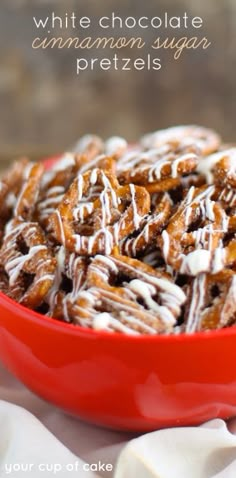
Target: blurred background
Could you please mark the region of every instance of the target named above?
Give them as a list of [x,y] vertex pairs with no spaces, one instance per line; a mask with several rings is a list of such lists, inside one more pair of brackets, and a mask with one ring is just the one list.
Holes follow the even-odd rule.
[[[216,128],[227,141],[235,141],[236,100],[235,95],[236,73],[236,32],[235,28],[236,12],[236,0],[138,0],[45,0],[0,0],[0,155],[2,167],[9,158],[28,153],[33,158],[53,154],[68,149],[81,134],[92,132],[106,137],[114,134],[123,135],[132,141],[145,132],[175,124],[196,123]],[[209,49],[184,52],[179,61],[174,61],[170,53],[157,51],[154,56],[162,58],[163,68],[159,71],[138,71],[126,72],[108,71],[84,72],[78,77],[76,73],[76,58],[80,55],[85,56],[80,50],[33,50],[31,44],[37,33],[32,16],[46,16],[54,10],[59,15],[73,10],[80,16],[86,15],[94,19],[113,11],[122,16],[161,16],[166,10],[171,15],[183,15],[185,11],[190,15],[204,17],[204,28],[192,31],[192,35],[207,36],[212,45]],[[173,36],[175,31],[144,30],[146,38]],[[122,51],[122,56],[141,56],[136,50]],[[104,30],[104,35],[121,36],[121,32]],[[108,57],[114,55],[114,51],[107,50],[99,54]],[[81,31],[70,30],[67,35],[81,35]],[[86,52],[86,56],[99,56],[95,50]],[[131,30],[132,36],[140,35],[140,31]],[[185,32],[177,32],[177,36],[183,36]],[[62,34],[55,30],[53,36]],[[92,31],[94,37],[101,33]],[[149,53],[141,50],[141,55]]]

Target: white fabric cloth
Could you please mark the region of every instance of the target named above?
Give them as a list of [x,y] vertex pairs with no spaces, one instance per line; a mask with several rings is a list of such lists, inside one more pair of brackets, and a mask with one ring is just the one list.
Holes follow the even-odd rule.
[[55,476],[60,478],[67,477],[95,478],[99,477],[118,478],[236,478],[236,419],[230,421],[227,428],[225,422],[219,419],[213,420],[199,427],[190,427],[161,430],[136,437],[129,434],[102,429],[87,424],[65,414],[41,400],[31,393],[0,366],[0,477],[21,478],[31,477],[40,478]]

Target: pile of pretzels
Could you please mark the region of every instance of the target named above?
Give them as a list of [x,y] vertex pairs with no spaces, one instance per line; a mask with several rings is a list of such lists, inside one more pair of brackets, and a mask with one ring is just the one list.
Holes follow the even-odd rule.
[[26,307],[58,320],[89,328],[115,333],[139,335],[194,333],[236,325],[236,147],[224,144],[214,131],[198,126],[177,126],[145,135],[133,146],[120,137],[112,137],[105,141],[94,135],[83,136],[76,145],[74,152],[65,154],[48,169],[47,163],[33,163],[26,159],[17,160],[0,180],[0,291]]

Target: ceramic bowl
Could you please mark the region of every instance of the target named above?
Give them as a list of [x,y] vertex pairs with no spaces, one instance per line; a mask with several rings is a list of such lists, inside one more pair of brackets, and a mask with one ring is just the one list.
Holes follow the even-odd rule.
[[133,431],[148,431],[163,427],[197,424],[216,417],[226,418],[236,414],[236,328],[187,335],[165,336],[130,336],[122,334],[96,331],[57,321],[34,312],[16,303],[0,292],[0,358],[10,371],[35,393],[64,410],[92,423],[112,428]]
[[[216,331],[174,336],[132,336],[115,333],[96,331],[65,323],[43,316],[23,307],[0,292],[0,358],[10,371],[29,388],[37,394],[65,411],[95,424],[117,429],[132,431],[148,431],[164,427],[197,424],[216,417],[227,418],[236,414],[236,327]],[[47,169],[55,162],[56,158],[52,158],[46,161]]]

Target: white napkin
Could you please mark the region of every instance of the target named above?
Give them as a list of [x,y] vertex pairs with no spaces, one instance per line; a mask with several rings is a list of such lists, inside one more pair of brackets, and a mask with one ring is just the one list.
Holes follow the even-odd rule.
[[236,436],[229,432],[224,421],[219,419],[215,419],[199,427],[191,427],[167,429],[151,433],[140,437],[130,442],[121,453],[118,460],[115,478],[155,478],[236,478]]
[[70,478],[93,478],[101,476],[120,478],[236,478],[236,436],[229,432],[224,421],[217,419],[211,421],[200,427],[190,427],[159,430],[129,441],[120,454],[114,473],[104,470],[100,473],[96,474],[89,470],[92,465],[98,465],[98,461],[108,464],[114,460],[114,454],[119,452],[119,446],[115,445],[106,448],[96,457],[94,452],[91,460],[86,463],[74,455],[51,434],[34,416],[24,409],[0,400],[0,478],[25,478],[29,476],[36,478],[42,478],[52,476]]
[[55,438],[34,416],[24,409],[6,402],[0,400],[0,477],[23,478],[30,476],[35,478],[56,476],[60,478],[76,477],[91,478],[95,478],[95,474],[91,473],[84,468],[85,463],[74,455]]

